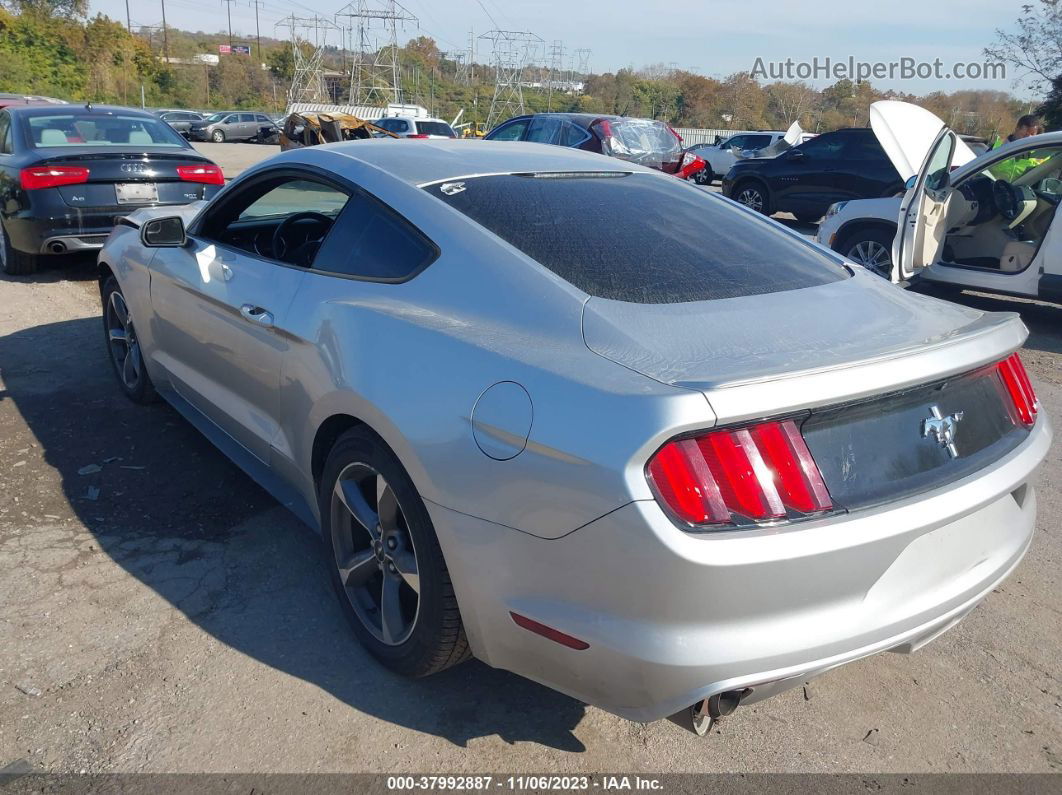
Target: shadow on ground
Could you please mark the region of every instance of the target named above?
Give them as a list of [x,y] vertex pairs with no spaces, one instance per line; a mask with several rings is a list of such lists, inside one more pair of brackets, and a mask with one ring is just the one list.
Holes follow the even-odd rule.
[[[164,403],[142,408],[127,401],[118,389],[105,356],[100,320],[88,318],[37,326],[0,339],[3,386],[0,403],[12,402],[43,450],[46,462],[62,475],[63,493],[48,497],[55,504],[41,506],[42,513],[70,511],[96,536],[100,549],[133,576],[159,594],[217,640],[269,666],[312,683],[360,712],[463,745],[478,737],[497,736],[508,742],[529,741],[570,752],[586,750],[572,732],[585,713],[585,705],[520,677],[471,661],[438,675],[413,682],[393,675],[378,666],[353,639],[329,586],[317,535],[293,518]],[[79,278],[67,270],[49,271],[38,278]],[[26,495],[34,489],[28,481],[14,486]],[[78,471],[93,464],[102,469],[83,476]]]

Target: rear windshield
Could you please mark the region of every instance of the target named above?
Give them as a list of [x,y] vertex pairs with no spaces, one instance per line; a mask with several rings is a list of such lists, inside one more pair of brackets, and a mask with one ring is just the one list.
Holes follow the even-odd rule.
[[658,304],[710,300],[786,291],[827,284],[847,278],[849,272],[837,261],[797,237],[715,195],[672,177],[617,172],[486,176],[433,184],[425,189],[589,295],[628,302]]
[[50,115],[36,115],[25,118],[26,128],[29,139],[35,147],[112,146],[140,145],[185,148],[184,140],[166,123],[156,118],[85,113],[81,114],[67,112]]
[[443,122],[429,121],[416,121],[417,132],[420,134],[445,136],[450,137],[456,137],[455,133],[449,125]]
[[595,125],[602,137],[605,153],[615,157],[651,167],[658,168],[663,164],[675,162],[681,158],[682,148],[679,139],[664,122],[650,120],[626,119],[601,121]]

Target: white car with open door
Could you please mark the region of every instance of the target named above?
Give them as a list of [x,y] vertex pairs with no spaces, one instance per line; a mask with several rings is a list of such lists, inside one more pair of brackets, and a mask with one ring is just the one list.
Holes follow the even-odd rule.
[[1019,140],[977,157],[932,113],[907,103],[885,100],[871,106],[871,123],[882,145],[908,184],[903,197],[853,201],[832,206],[820,226],[816,240],[896,283],[918,278],[957,286],[1062,302],[1062,231],[1055,227],[1056,210],[1062,199],[1062,133],[1050,133]]

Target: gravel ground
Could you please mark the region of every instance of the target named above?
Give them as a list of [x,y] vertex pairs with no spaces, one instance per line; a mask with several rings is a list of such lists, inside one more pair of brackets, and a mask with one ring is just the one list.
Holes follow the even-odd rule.
[[[0,767],[21,760],[42,771],[304,772],[329,771],[508,772],[644,771],[834,772],[1059,771],[1062,767],[1060,532],[1062,456],[1056,443],[1039,477],[1040,519],[1035,543],[1020,569],[960,626],[912,656],[884,654],[834,671],[809,685],[737,713],[703,741],[665,721],[647,725],[628,722],[476,661],[423,681],[406,682],[380,669],[354,643],[329,590],[315,537],[241,473],[165,405],[140,408],[121,398],[105,359],[92,263],[58,263],[32,280],[0,280],[0,681]],[[1062,307],[964,294],[964,304],[1020,312],[1033,332],[1024,355],[1055,429],[1062,429]]]

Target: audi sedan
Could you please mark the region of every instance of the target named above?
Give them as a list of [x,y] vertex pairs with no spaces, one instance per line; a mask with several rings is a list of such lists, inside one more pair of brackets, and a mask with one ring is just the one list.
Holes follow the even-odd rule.
[[581,151],[522,143],[435,140],[343,143],[288,151],[250,169],[210,201],[180,210],[139,210],[120,225],[99,256],[104,339],[121,391],[138,403],[162,397],[321,536],[331,582],[356,637],[385,667],[413,677],[432,673],[474,656],[636,721],[672,716],[701,733],[718,717],[843,664],[883,651],[911,652],[957,623],[1017,567],[1031,541],[1037,508],[1032,479],[1052,434],[1017,353],[1028,333],[1016,315],[986,313],[902,291],[732,201],[647,168]]
[[143,206],[184,204],[211,197],[225,181],[221,169],[199,153],[165,122],[144,111],[122,107],[58,105],[22,105],[0,109],[0,269],[11,275],[30,275],[39,269],[43,259],[51,255],[101,249],[117,218]]

